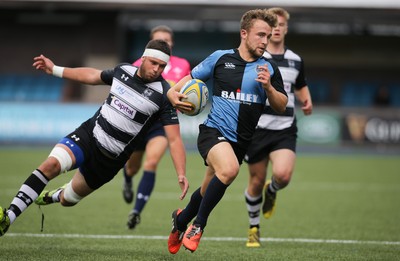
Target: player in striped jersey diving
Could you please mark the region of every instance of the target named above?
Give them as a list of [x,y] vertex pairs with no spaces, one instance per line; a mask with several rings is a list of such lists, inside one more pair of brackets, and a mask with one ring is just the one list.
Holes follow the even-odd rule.
[[[60,140],[52,150],[50,154],[26,180],[22,185],[7,210],[0,207],[0,236],[4,235],[16,218],[34,202],[39,205],[44,205],[59,202],[64,206],[74,206],[82,199],[112,179],[126,163],[135,147],[144,137],[148,130],[156,120],[160,119],[165,129],[173,162],[176,170],[178,182],[182,192],[179,199],[184,199],[189,186],[186,176],[186,157],[184,145],[181,138],[178,117],[166,94],[170,87],[161,75],[169,60],[171,53],[170,46],[163,40],[152,40],[145,47],[141,67],[136,67],[127,63],[117,65],[115,68],[103,71],[88,67],[70,68],[57,66],[49,59],[42,55],[34,58],[33,66],[37,69],[58,77],[93,85],[107,84],[111,86],[109,95],[95,114],[72,132]],[[70,182],[59,188],[49,191],[44,190],[48,182],[65,172],[77,169]]]

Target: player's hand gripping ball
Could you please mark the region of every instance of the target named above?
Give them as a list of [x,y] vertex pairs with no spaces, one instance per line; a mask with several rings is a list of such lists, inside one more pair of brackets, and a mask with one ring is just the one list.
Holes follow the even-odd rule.
[[185,83],[185,85],[181,88],[180,93],[186,94],[187,98],[183,98],[181,101],[190,103],[193,109],[189,112],[185,112],[184,114],[189,116],[193,116],[197,115],[203,111],[206,105],[209,98],[209,96],[208,89],[206,85],[203,81],[196,79],[192,79]]

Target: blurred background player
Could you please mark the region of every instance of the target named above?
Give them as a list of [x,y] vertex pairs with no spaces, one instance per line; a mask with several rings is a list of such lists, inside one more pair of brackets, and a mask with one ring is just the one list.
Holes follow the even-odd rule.
[[[238,175],[241,163],[250,143],[256,126],[265,106],[267,96],[272,108],[278,112],[284,113],[287,102],[287,97],[283,87],[283,82],[278,67],[270,62],[263,56],[272,32],[272,27],[276,26],[276,16],[261,9],[247,11],[243,16],[240,23],[240,44],[238,48],[215,51],[192,70],[190,75],[186,76],[169,90],[167,94],[174,107],[182,111],[188,111],[188,105],[180,100],[183,94],[178,93],[185,82],[193,78],[207,82],[213,93],[211,109],[204,123],[199,126],[199,133],[197,143],[199,151],[207,167],[201,186],[193,192],[190,201],[183,210],[177,209],[172,213],[173,225],[168,241],[168,248],[170,253],[174,254],[178,252],[182,244],[187,249],[193,252],[198,246],[210,214],[222,198],[226,190]],[[187,228],[186,227],[194,219],[193,223]]]
[[[247,247],[260,247],[260,241],[259,226],[260,220],[260,211],[263,198],[262,193],[264,187],[264,203],[262,207],[264,217],[269,218],[274,211],[277,191],[286,187],[290,182],[295,164],[297,132],[296,120],[294,112],[295,108],[295,96],[302,105],[302,110],[305,115],[311,115],[313,106],[309,90],[306,81],[304,71],[304,65],[301,57],[286,47],[284,42],[288,29],[289,12],[281,8],[271,8],[266,10],[277,15],[278,22],[278,26],[273,28],[272,35],[264,55],[267,58],[274,61],[278,66],[282,76],[285,90],[288,95],[288,102],[286,110],[283,114],[278,114],[273,111],[268,102],[258,123],[257,128],[244,160],[248,163],[249,173],[249,181],[247,189],[245,191],[245,196],[249,218],[250,225],[248,236]],[[266,182],[267,168],[270,161],[272,165],[272,176],[271,180]]]
[[[123,198],[127,203],[131,203],[134,199],[133,184],[132,179],[139,171],[141,167],[143,156],[145,153],[145,158],[143,166],[143,174],[137,188],[136,198],[134,206],[128,217],[127,225],[129,229],[134,229],[136,225],[140,223],[140,215],[150,197],[155,184],[155,180],[156,170],[159,163],[167,148],[168,144],[167,140],[165,136],[165,132],[161,122],[156,122],[148,132],[145,138],[135,149],[130,158],[125,165],[123,171],[124,175],[123,194]],[[171,55],[169,61],[162,74],[163,78],[172,86],[185,76],[190,73],[190,63],[185,59]],[[150,40],[162,40],[168,43],[172,50],[173,44],[173,30],[169,27],[165,25],[161,25],[151,29],[150,36]],[[133,63],[134,66],[141,66],[142,57]]]

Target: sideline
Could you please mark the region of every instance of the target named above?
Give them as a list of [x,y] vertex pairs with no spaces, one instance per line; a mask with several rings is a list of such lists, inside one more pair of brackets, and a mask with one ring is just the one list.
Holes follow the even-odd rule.
[[[73,238],[96,239],[136,239],[159,240],[166,240],[169,238],[166,236],[160,236],[130,235],[105,235],[71,234],[45,234],[23,233],[8,233],[4,235],[7,237],[34,237],[38,238],[42,237],[49,238]],[[365,244],[378,245],[400,245],[400,241],[374,241],[352,240],[321,239],[294,238],[261,238],[261,242],[284,242],[307,243],[311,243],[338,244],[360,244],[367,245]],[[234,237],[205,237],[201,240],[212,241],[241,241],[245,242],[248,238]]]

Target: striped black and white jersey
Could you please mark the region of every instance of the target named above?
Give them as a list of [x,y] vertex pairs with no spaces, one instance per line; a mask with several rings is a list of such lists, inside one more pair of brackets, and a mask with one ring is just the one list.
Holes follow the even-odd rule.
[[143,81],[137,74],[138,68],[129,64],[121,64],[112,69],[102,71],[101,78],[105,83],[111,85],[110,93],[105,101],[93,118],[94,124],[93,134],[97,144],[101,150],[105,151],[113,157],[118,157],[122,154],[129,156],[133,150],[138,139],[142,139],[155,120],[160,119],[163,125],[175,124],[179,124],[176,110],[173,108],[166,95],[170,85],[160,76],[156,81],[148,83]]
[[288,101],[286,109],[283,114],[279,114],[273,111],[269,104],[268,99],[262,115],[259,120],[257,127],[258,128],[273,130],[280,130],[288,128],[295,124],[294,120],[295,116],[295,99],[294,90],[303,88],[307,85],[304,70],[304,62],[300,56],[289,49],[285,49],[284,55],[272,55],[265,51],[264,56],[269,60],[273,60],[278,65],[284,84],[284,88],[288,96]]

